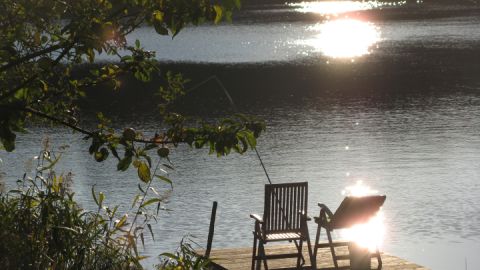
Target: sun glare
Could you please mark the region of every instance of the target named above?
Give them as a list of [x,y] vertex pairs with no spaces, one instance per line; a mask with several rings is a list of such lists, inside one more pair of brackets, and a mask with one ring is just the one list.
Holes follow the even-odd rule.
[[378,42],[380,41],[380,32],[374,24],[357,20],[349,19],[338,19],[313,26],[308,30],[319,32],[313,39],[307,40],[303,43],[312,47],[316,50],[327,56],[334,58],[352,58],[362,56],[370,53],[370,48]]
[[369,187],[365,185],[364,185],[362,180],[358,180],[355,185],[349,186],[345,188],[346,189],[342,191],[342,195],[347,196],[359,197],[373,195],[378,194],[378,190],[374,190]]
[[[354,242],[360,246],[367,249],[372,252],[373,252],[382,245],[386,229],[385,230],[384,215],[381,209],[378,213],[367,222],[363,224],[358,224],[348,229],[342,230],[342,237],[350,241]],[[355,185],[347,187],[342,193],[345,196],[352,196],[359,197],[363,196],[374,195],[378,193],[378,191],[372,189],[368,186],[364,185],[362,181],[358,181]]]

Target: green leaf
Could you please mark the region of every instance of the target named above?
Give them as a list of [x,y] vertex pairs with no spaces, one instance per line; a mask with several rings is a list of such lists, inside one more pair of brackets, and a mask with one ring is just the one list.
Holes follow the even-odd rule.
[[155,30],[158,34],[163,35],[168,35],[169,33],[167,28],[163,26],[163,23],[159,21],[157,21],[155,20],[153,24]]
[[223,7],[219,5],[214,5],[214,9],[216,14],[214,22],[216,24],[220,22],[223,16]]
[[22,88],[15,92],[14,98],[15,97],[17,99],[22,100],[20,99],[25,99],[28,95],[28,88]]
[[155,10],[153,13],[153,17],[154,21],[156,21],[163,22],[164,18],[164,12],[163,12],[159,10]]
[[2,124],[0,127],[0,141],[7,152],[12,152],[15,148],[15,144],[16,136],[7,125],[2,123]]
[[173,187],[173,182],[168,178],[160,175],[156,175],[154,176],[165,182],[171,185],[172,189]]
[[138,168],[137,172],[140,179],[141,180],[146,183],[147,183],[151,181],[151,176],[150,169],[146,163],[142,161]]
[[50,164],[39,169],[41,170],[38,171],[43,171],[48,170],[54,167],[56,164],[60,159],[62,155],[61,153],[59,156],[54,159],[56,160],[50,161]]
[[99,204],[95,193],[94,186],[92,186],[91,190],[92,196],[97,206],[99,206]]
[[239,132],[237,138],[241,140],[243,142],[242,138],[246,139],[246,142],[247,140],[249,146],[253,149],[256,147],[256,139],[252,131],[244,130]]
[[116,159],[117,158],[120,162],[120,158],[117,151],[116,150],[116,149],[113,145],[109,144],[108,147]]
[[256,146],[256,140],[253,133],[249,132],[248,131],[248,135],[246,137],[249,144],[252,149],[254,149]]
[[117,170],[124,171],[126,171],[129,167],[132,161],[132,157],[131,156],[127,156],[118,162],[117,166]]
[[151,199],[150,199],[143,203],[140,207],[144,207],[154,203],[161,202],[161,199],[157,198],[153,198]]
[[151,169],[152,165],[152,161],[150,157],[145,155],[144,157],[147,161],[148,163],[148,165]]
[[121,228],[125,223],[127,219],[127,217],[125,214],[116,225],[115,227],[117,228]]
[[140,166],[141,162],[140,160],[136,159],[135,159],[132,164],[133,164],[134,167],[137,168]]
[[142,185],[138,184],[138,188],[144,195],[145,193],[145,192],[141,186]]
[[160,157],[164,158],[168,157],[169,153],[169,149],[165,147],[161,147],[163,148],[159,148],[157,151],[157,153]]
[[109,154],[108,150],[104,147],[99,150],[101,151],[95,152],[94,157],[97,162],[101,162],[107,159],[107,158]]
[[154,237],[154,235],[151,224],[148,223],[147,226],[151,234],[153,240],[155,240]]
[[140,232],[141,243],[142,241],[142,246],[145,247],[144,242],[144,236],[143,231],[141,234]]
[[132,203],[131,209],[132,208],[133,208],[138,201],[141,195],[139,194],[137,194],[134,199]]
[[95,58],[95,54],[93,50],[94,49],[88,48],[86,52],[87,57],[89,62],[92,63],[94,62]]
[[241,7],[241,0],[234,0],[235,5],[237,9],[240,9]]
[[99,202],[98,200],[99,205],[103,205],[102,204],[105,198],[105,196],[103,192],[100,192],[99,195],[99,200],[98,198]]

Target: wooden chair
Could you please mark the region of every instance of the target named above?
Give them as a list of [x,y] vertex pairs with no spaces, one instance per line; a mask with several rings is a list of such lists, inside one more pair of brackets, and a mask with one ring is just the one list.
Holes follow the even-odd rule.
[[[300,182],[298,183],[274,184],[269,184],[265,185],[265,197],[263,218],[255,214],[249,215],[255,220],[252,262],[251,269],[260,269],[261,265],[260,261],[263,261],[264,268],[268,270],[267,259],[297,258],[297,269],[300,269],[304,262],[302,251],[303,242],[307,241],[309,255],[312,254],[307,224],[308,182]],[[294,241],[297,248],[297,253],[269,255],[265,254],[264,244],[276,241]]]
[[[376,196],[352,197],[345,197],[344,199],[334,214],[330,210],[326,205],[319,203],[320,211],[319,217],[314,218],[315,222],[318,224],[315,242],[313,249],[312,261],[312,265],[316,265],[316,257],[319,248],[329,248],[332,256],[335,269],[351,269],[350,266],[339,267],[338,260],[351,260],[350,255],[336,255],[335,247],[348,246],[350,242],[333,242],[332,239],[331,232],[336,229],[344,229],[349,228],[356,224],[365,223],[379,211],[387,196]],[[378,264],[378,269],[382,269],[382,263],[380,253],[377,247],[376,251],[370,254],[370,258],[377,258]],[[322,228],[324,228],[328,239],[328,243],[319,243],[320,239],[320,232]]]

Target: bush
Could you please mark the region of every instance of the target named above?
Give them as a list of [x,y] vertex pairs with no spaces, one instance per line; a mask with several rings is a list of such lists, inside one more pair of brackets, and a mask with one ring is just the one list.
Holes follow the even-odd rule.
[[48,151],[43,151],[41,156],[42,162],[47,161],[48,166],[39,165],[33,179],[24,174],[24,178],[18,181],[18,189],[8,191],[0,194],[0,264],[3,269],[141,269],[140,261],[142,257],[138,255],[135,238],[131,236],[127,226],[127,215],[119,220],[115,218],[117,207],[112,210],[101,205],[104,198],[101,192],[96,200],[99,207],[97,212],[84,211],[74,200],[74,195],[68,188],[71,181],[71,174],[57,176],[52,168],[58,160]]

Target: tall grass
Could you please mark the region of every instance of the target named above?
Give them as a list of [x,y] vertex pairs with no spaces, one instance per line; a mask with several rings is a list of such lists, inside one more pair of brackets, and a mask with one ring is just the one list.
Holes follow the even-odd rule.
[[[55,164],[59,161],[61,154],[57,156],[49,150],[48,141],[37,158],[37,165],[32,175],[25,173],[21,179],[17,181],[17,188],[7,191],[0,189],[0,269],[138,269],[144,269],[140,261],[145,258],[139,254],[138,242],[144,244],[144,228],[148,228],[153,237],[151,221],[155,221],[162,201],[167,197],[169,192],[161,193],[154,189],[150,180],[143,188],[139,183],[139,191],[133,200],[130,215],[117,213],[118,207],[109,207],[105,205],[105,196],[102,192],[96,193],[92,186],[92,195],[97,207],[97,211],[86,211],[79,206],[70,187],[72,183],[72,173],[57,175],[54,169]],[[162,262],[154,268],[161,269],[207,269],[209,261],[196,255],[189,240],[181,242],[178,250],[174,253],[164,253],[159,256]],[[149,214],[148,206],[155,207],[157,213]]]
[[39,163],[34,176],[30,177],[25,173],[22,179],[17,182],[19,188],[0,193],[0,264],[3,269],[142,269],[139,262],[141,258],[122,238],[121,231],[127,224],[120,224],[114,220],[114,214],[103,213],[99,203],[99,211],[95,212],[84,211],[74,200],[74,194],[68,189],[71,182],[71,174],[63,175],[56,175],[52,168],[58,160],[50,151],[44,150],[39,157]]

